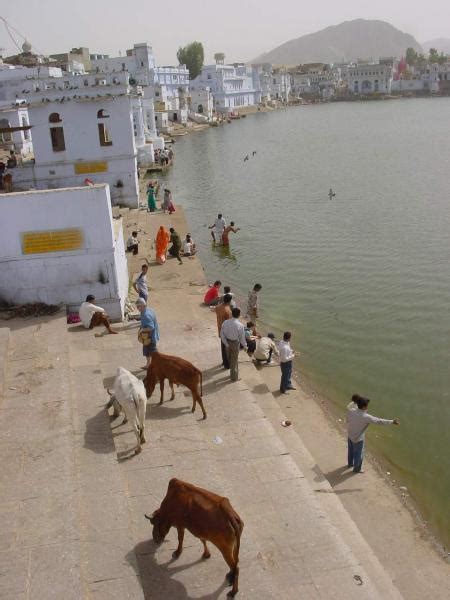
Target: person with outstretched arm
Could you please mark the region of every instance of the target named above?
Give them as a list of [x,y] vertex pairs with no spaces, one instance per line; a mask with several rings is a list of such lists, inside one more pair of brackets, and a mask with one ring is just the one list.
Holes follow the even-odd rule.
[[399,421],[397,418],[391,419],[384,419],[370,415],[367,411],[370,400],[354,393],[350,402],[347,406],[347,421],[348,443],[348,460],[347,464],[348,468],[353,468],[353,473],[363,473],[362,466],[364,450],[365,434],[366,429],[370,424],[389,425],[399,425]]

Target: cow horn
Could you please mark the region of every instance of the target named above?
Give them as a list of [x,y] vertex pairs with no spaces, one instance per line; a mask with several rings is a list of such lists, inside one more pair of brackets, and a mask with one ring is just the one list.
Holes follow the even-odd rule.
[[145,518],[151,521],[151,517],[150,517],[146,514],[144,514]]
[[107,391],[108,395],[112,397],[113,395],[107,387]]

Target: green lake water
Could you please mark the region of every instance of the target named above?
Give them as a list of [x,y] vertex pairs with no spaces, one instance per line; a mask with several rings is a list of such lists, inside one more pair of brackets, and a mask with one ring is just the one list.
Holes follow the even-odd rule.
[[[443,541],[450,543],[450,377],[449,360],[450,322],[450,98],[361,103],[342,103],[297,107],[271,113],[256,114],[224,126],[176,139],[176,165],[166,178],[175,200],[184,206],[208,278],[230,284],[242,299],[254,282],[261,282],[262,319],[278,332],[289,328],[293,333],[293,346],[300,351],[299,374],[321,394],[343,411],[353,392],[370,397],[372,414],[401,419],[401,427],[372,427],[367,437],[370,447],[385,459],[397,481],[407,488]],[[231,234],[231,252],[212,248],[208,227],[220,211],[242,229],[235,235]],[[337,192],[332,202],[327,196],[330,186]]]

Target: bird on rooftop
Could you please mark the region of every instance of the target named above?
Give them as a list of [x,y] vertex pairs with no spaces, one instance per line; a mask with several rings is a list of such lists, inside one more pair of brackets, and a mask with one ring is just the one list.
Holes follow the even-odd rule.
[[248,161],[249,159],[249,155],[247,154],[244,158],[244,162]]
[[252,156],[254,156],[258,153],[257,152],[255,149],[252,153]]

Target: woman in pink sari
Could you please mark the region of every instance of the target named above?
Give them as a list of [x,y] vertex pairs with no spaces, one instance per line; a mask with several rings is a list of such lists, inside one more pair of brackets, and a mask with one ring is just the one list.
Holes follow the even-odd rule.
[[162,264],[165,262],[170,238],[169,232],[163,227],[165,226],[160,226],[156,236],[156,260],[158,264]]

